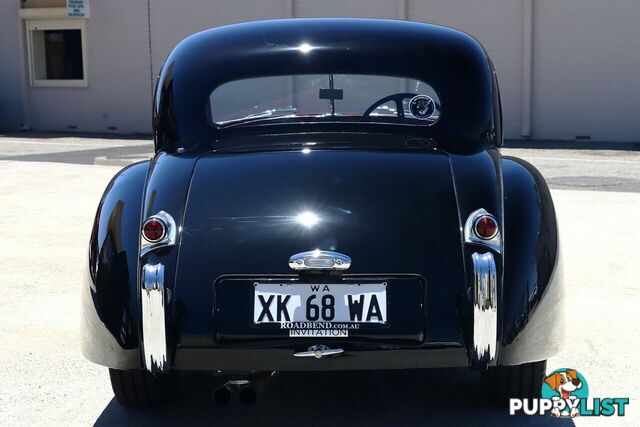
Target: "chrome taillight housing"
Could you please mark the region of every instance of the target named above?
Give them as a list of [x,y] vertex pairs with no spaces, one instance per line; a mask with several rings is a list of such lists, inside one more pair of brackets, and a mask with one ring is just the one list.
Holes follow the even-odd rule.
[[141,230],[140,241],[140,256],[144,256],[154,250],[175,245],[177,230],[175,221],[171,215],[164,211],[160,211],[144,220]]
[[464,229],[464,241],[467,243],[473,243],[487,246],[498,252],[502,252],[502,240],[499,225],[495,217],[484,209],[478,209],[470,214],[466,221]]

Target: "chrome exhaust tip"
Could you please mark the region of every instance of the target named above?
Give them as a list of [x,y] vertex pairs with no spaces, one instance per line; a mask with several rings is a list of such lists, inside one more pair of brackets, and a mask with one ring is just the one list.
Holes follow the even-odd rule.
[[[252,388],[250,380],[241,379],[239,380],[232,380],[228,381],[222,386],[216,389],[213,394],[213,400],[220,405],[226,405],[237,400],[239,396],[242,401],[242,395],[241,390],[250,387]],[[244,399],[250,400],[252,395],[248,392]]]
[[254,376],[251,380],[243,379],[230,380],[214,391],[212,397],[215,402],[221,405],[226,405],[238,400],[243,403],[249,405],[253,404],[257,401],[258,397],[264,389],[268,382],[275,376],[276,372],[268,372]]

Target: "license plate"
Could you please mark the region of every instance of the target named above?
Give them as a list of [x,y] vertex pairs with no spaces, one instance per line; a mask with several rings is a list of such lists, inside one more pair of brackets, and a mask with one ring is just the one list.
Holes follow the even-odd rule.
[[348,330],[358,329],[353,325],[366,324],[387,324],[386,283],[322,284],[254,283],[254,324],[280,324],[281,328],[290,330],[290,336],[348,336]]

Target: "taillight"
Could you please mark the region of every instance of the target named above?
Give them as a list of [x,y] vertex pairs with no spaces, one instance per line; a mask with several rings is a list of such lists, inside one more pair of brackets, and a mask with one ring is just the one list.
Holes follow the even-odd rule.
[[490,248],[499,253],[502,252],[502,238],[498,223],[495,217],[484,209],[480,208],[472,212],[466,219],[464,227],[464,242],[469,243],[482,245]]
[[142,232],[143,238],[152,243],[157,242],[161,240],[165,237],[166,233],[166,224],[162,221],[156,218],[152,217],[145,221],[143,225]]
[[140,244],[140,257],[145,256],[148,252],[159,250],[163,248],[171,247],[175,245],[178,230],[175,221],[171,215],[164,211],[160,211],[155,214],[150,216],[143,222],[141,231]]
[[493,239],[497,235],[498,231],[498,225],[496,221],[492,216],[486,215],[482,215],[475,220],[474,227],[474,231],[477,236],[482,239],[487,240]]

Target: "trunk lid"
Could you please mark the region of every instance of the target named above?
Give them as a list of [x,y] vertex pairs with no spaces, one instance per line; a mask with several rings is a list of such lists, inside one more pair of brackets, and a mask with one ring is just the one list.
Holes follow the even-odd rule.
[[[464,272],[458,211],[448,155],[439,151],[416,150],[388,151],[321,149],[310,151],[277,151],[234,153],[210,153],[200,158],[195,166],[188,196],[180,245],[175,292],[178,306],[185,308],[184,331],[190,335],[210,335],[215,328],[212,314],[216,305],[214,283],[223,276],[266,277],[297,274],[287,266],[289,257],[297,253],[317,249],[337,251],[352,258],[352,266],[345,274],[374,276],[409,274],[422,277],[425,285],[427,340],[459,343],[459,323],[456,311],[456,301],[464,292]],[[243,314],[252,305],[248,296],[247,307],[237,307]]]

